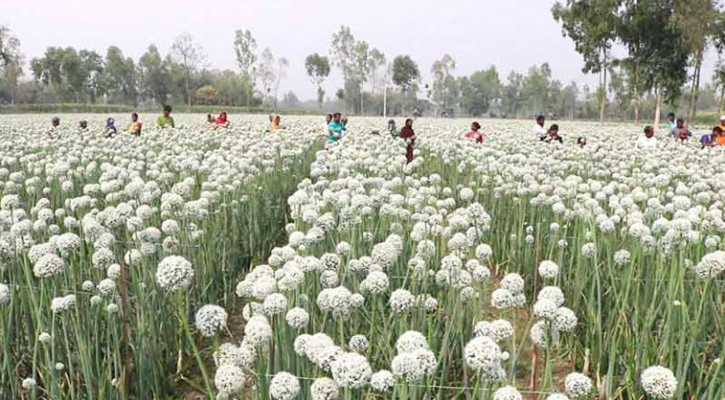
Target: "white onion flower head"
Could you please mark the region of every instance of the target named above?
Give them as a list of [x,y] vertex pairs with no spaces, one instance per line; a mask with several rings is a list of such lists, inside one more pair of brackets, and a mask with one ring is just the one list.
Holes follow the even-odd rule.
[[500,284],[501,288],[508,290],[512,295],[516,295],[523,292],[525,283],[523,278],[519,274],[515,273],[509,273],[501,280]]
[[285,319],[289,327],[296,330],[304,329],[307,325],[310,317],[308,312],[302,308],[296,307],[289,310],[286,315]]
[[393,375],[390,371],[386,370],[381,370],[371,375],[370,384],[373,390],[380,392],[385,392],[391,389],[395,386],[395,379]]
[[180,256],[168,256],[159,263],[156,274],[156,280],[158,285],[166,292],[174,292],[180,290],[186,290],[192,283],[194,276],[194,271],[190,262]]
[[311,400],[338,400],[340,392],[337,383],[333,379],[325,377],[315,379],[310,388],[310,394]]
[[415,297],[408,291],[404,289],[397,289],[391,294],[389,302],[392,312],[398,314],[407,313],[415,304]]
[[575,399],[582,398],[586,396],[591,392],[593,387],[591,379],[585,375],[577,372],[574,372],[567,375],[565,379],[565,386],[567,394],[571,397]]
[[650,398],[664,400],[674,398],[677,388],[678,382],[674,374],[670,369],[660,366],[651,366],[644,370],[641,375],[641,384],[644,391]]
[[512,386],[506,386],[498,389],[494,393],[493,400],[523,400],[522,396],[516,388]]
[[344,353],[336,358],[331,364],[331,370],[333,378],[340,387],[347,388],[360,388],[367,385],[372,374],[372,370],[366,357],[356,353]]
[[263,306],[265,314],[270,315],[268,316],[277,315],[283,313],[287,308],[288,303],[287,299],[283,294],[279,293],[271,293],[264,299]]
[[416,350],[421,348],[425,349],[429,349],[429,345],[425,336],[421,333],[417,331],[410,330],[400,335],[395,344],[398,353],[412,352]]
[[225,364],[218,367],[214,379],[215,386],[220,393],[220,394],[228,396],[237,394],[241,392],[244,386],[246,378],[243,369],[237,366],[230,364]]
[[557,264],[552,261],[548,260],[544,260],[539,264],[538,271],[540,276],[544,279],[556,279],[559,274],[559,268]]
[[197,312],[195,318],[195,324],[198,331],[205,337],[212,337],[220,331],[227,329],[227,322],[228,314],[222,307],[215,305],[203,305]]
[[269,392],[272,399],[277,400],[291,400],[297,397],[301,389],[297,377],[287,372],[278,372],[271,380],[269,388]]

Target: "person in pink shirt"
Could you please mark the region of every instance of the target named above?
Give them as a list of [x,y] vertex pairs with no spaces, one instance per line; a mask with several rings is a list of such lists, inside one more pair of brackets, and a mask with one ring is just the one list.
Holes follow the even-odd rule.
[[474,139],[478,143],[482,143],[483,141],[483,134],[479,132],[481,128],[480,124],[477,122],[473,122],[471,126],[471,131],[465,134],[465,137],[470,139]]

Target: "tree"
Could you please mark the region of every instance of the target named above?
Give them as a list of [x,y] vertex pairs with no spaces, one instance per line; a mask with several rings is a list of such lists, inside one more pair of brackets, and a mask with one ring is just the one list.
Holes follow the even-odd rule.
[[367,42],[363,41],[358,41],[355,45],[353,52],[354,60],[353,59],[354,76],[354,80],[358,83],[359,87],[358,89],[360,93],[360,112],[362,116],[364,113],[364,83],[367,82],[369,74],[369,46]]
[[243,77],[250,83],[247,94],[247,107],[249,107],[251,100],[254,87],[255,75],[256,71],[255,66],[257,59],[256,53],[257,45],[256,41],[249,30],[244,31],[240,30],[235,31],[234,47],[237,63]]
[[0,64],[5,82],[8,88],[10,104],[14,104],[18,85],[18,81],[23,72],[23,66],[24,58],[20,50],[20,41],[12,35],[10,31],[5,26],[0,26]]
[[700,76],[703,59],[707,46],[708,40],[716,27],[718,29],[723,28],[715,23],[717,15],[715,5],[713,0],[676,0],[675,5],[676,9],[675,14],[677,23],[680,27],[689,51],[693,72],[692,83],[690,91],[690,103],[688,115],[690,120],[694,120],[697,112],[697,101],[699,96],[700,82]]
[[518,72],[512,71],[507,78],[507,84],[504,86],[502,94],[502,109],[505,114],[519,117],[524,105],[524,75]]
[[461,80],[461,87],[463,108],[472,116],[477,117],[489,111],[491,104],[501,97],[501,82],[496,68],[492,66],[489,69],[475,72],[469,78]]
[[196,90],[195,94],[195,98],[198,103],[205,105],[214,105],[218,104],[219,96],[219,91],[213,86],[209,85],[205,85]]
[[205,56],[201,47],[197,44],[189,33],[183,33],[177,37],[171,47],[171,58],[182,68],[186,95],[189,108],[191,105],[191,94],[190,83],[192,74],[202,67],[205,61]]
[[566,6],[558,2],[552,7],[552,13],[556,21],[562,23],[563,35],[568,36],[574,41],[576,51],[583,56],[585,62],[583,73],[600,73],[600,78],[599,100],[600,104],[600,124],[604,121],[606,99],[607,69],[611,48],[616,38],[616,31],[618,24],[618,17],[617,12],[622,0],[566,0]]
[[654,122],[656,129],[659,125],[662,100],[673,101],[679,97],[687,77],[687,65],[689,49],[682,33],[682,27],[676,22],[675,13],[675,0],[626,0],[623,5],[623,19],[619,35],[622,41],[629,50],[628,63],[633,66],[636,83],[636,90],[653,90],[656,94],[655,118]]
[[371,97],[374,98],[379,77],[378,73],[379,69],[385,66],[386,62],[386,56],[379,50],[375,48],[369,51],[368,64],[368,70],[370,75],[371,87]]
[[[392,80],[395,85],[398,86],[405,97],[409,95],[410,90],[418,79],[420,78],[420,73],[417,64],[410,56],[406,55],[404,56],[397,56],[393,62],[393,71]],[[405,114],[405,110],[403,107],[403,114]]]
[[285,107],[294,108],[298,107],[300,103],[299,99],[294,92],[290,91],[283,95],[283,99],[282,102]]
[[259,79],[261,80],[263,91],[263,99],[269,98],[270,93],[273,85],[276,80],[275,58],[272,52],[269,48],[265,48],[262,53],[259,68]]
[[532,114],[545,114],[549,107],[549,95],[551,83],[551,69],[547,62],[540,66],[532,66],[529,70],[523,82],[523,98],[527,99],[524,104]]
[[319,109],[321,112],[325,93],[321,86],[330,73],[330,65],[329,60],[326,56],[322,56],[316,53],[315,53],[308,56],[305,61],[305,67],[308,75],[312,81],[317,87],[317,97]]
[[167,100],[169,92],[169,76],[166,64],[155,45],[150,45],[146,53],[143,54],[139,60],[138,66],[139,76],[139,80],[141,84],[142,94],[148,99],[159,104],[164,104]]
[[102,80],[102,74],[105,67],[103,57],[95,51],[81,50],[78,55],[80,60],[81,72],[80,72],[85,78],[85,88],[91,103],[95,103],[96,97],[104,92]]
[[278,67],[276,75],[275,90],[274,88],[275,110],[277,106],[278,91],[282,80],[286,75],[286,70],[289,66],[289,61],[285,58],[278,58],[277,63]]
[[457,82],[453,74],[456,67],[456,63],[452,56],[445,54],[441,59],[434,62],[431,68],[431,72],[433,77],[432,99],[438,111],[441,107],[444,111],[457,102],[456,98],[458,93]]
[[[358,85],[353,83],[355,78],[355,69],[354,65],[356,40],[352,34],[350,28],[346,26],[342,26],[337,33],[333,34],[331,46],[331,57],[334,64],[341,70],[343,77],[346,89]],[[353,102],[354,96],[347,92],[345,98],[347,102]]]
[[112,102],[130,103],[136,106],[138,93],[137,85],[136,67],[132,57],[125,58],[121,49],[115,46],[108,47],[105,62],[105,67],[103,75],[103,85]]
[[718,114],[721,114],[724,108],[725,102],[725,65],[723,64],[722,59],[720,59],[714,71],[712,80],[715,85],[716,89],[719,90],[719,105]]

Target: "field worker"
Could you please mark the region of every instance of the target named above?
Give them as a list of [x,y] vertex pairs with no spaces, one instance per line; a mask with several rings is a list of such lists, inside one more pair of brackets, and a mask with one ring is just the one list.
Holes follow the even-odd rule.
[[169,127],[174,128],[175,126],[174,120],[171,116],[172,109],[170,105],[164,105],[163,110],[163,115],[158,117],[157,122],[157,127]]
[[406,141],[407,145],[406,150],[406,157],[408,165],[413,159],[413,148],[415,141],[417,137],[413,129],[413,120],[409,118],[405,122],[405,126],[401,129],[400,136],[402,138]]
[[668,126],[670,130],[671,131],[675,129],[677,125],[675,115],[674,113],[669,113],[667,117],[668,122]]
[[699,141],[702,147],[711,147],[721,145],[718,142],[723,132],[722,128],[719,126],[715,126],[710,134],[706,134],[701,137]]
[[585,147],[587,143],[586,138],[582,137],[579,137],[577,140],[577,144],[580,148],[584,148]]
[[470,139],[474,139],[478,143],[482,143],[483,141],[483,134],[479,132],[481,128],[480,124],[477,122],[473,122],[471,126],[471,131],[465,134],[465,137]]
[[545,122],[545,118],[542,114],[536,117],[536,122],[532,130],[534,135],[534,138],[540,140],[545,140],[547,136],[547,132],[545,128],[544,127]]
[[84,132],[87,131],[87,121],[85,120],[81,120],[79,123],[78,131],[80,132]]
[[54,116],[51,120],[51,126],[46,133],[51,139],[59,138],[59,134],[58,130],[60,123],[60,118],[56,116]]
[[652,126],[648,126],[644,128],[644,135],[637,140],[636,145],[639,148],[643,150],[653,150],[657,148],[657,142],[654,136],[654,130]]
[[548,131],[544,141],[548,143],[555,142],[559,142],[557,143],[563,144],[563,139],[559,134],[559,127],[557,124],[553,124]]
[[388,131],[390,135],[394,138],[398,138],[400,134],[396,126],[395,120],[391,119],[388,122]]
[[104,131],[104,136],[108,138],[112,138],[116,136],[117,132],[117,130],[115,126],[115,122],[114,118],[108,117],[106,125]]
[[138,121],[139,118],[137,113],[135,112],[131,114],[131,123],[127,126],[125,130],[131,134],[135,136],[140,136],[142,128],[142,123]]
[[230,122],[227,117],[227,113],[223,111],[222,111],[216,121],[215,121],[217,126],[223,128],[229,128],[230,124]]
[[677,139],[684,141],[691,137],[692,133],[688,130],[683,119],[677,119],[676,128],[672,130],[670,134]]
[[336,112],[333,116],[333,119],[328,126],[328,142],[333,143],[340,139],[343,135],[344,131],[346,131],[346,127],[342,124],[341,119],[341,114]]
[[342,117],[341,120],[342,125],[345,127],[347,127],[348,122],[348,118],[346,117]]
[[285,129],[285,127],[281,125],[281,116],[276,114],[275,114],[269,128],[269,131],[272,132],[279,130]]

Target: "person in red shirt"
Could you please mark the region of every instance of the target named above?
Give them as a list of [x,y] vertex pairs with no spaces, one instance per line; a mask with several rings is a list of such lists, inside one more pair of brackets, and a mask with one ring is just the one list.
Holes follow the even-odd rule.
[[483,134],[479,132],[481,128],[480,124],[477,122],[473,122],[471,127],[471,131],[467,133],[466,133],[465,137],[471,139],[475,139],[477,143],[482,143],[483,141]]
[[405,126],[401,129],[400,136],[402,138],[406,141],[407,145],[406,152],[407,163],[412,162],[413,158],[413,146],[415,141],[417,137],[412,127],[413,123],[413,119],[406,119]]
[[230,126],[230,121],[228,121],[226,112],[221,112],[216,122],[216,123],[218,127],[227,128]]

